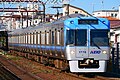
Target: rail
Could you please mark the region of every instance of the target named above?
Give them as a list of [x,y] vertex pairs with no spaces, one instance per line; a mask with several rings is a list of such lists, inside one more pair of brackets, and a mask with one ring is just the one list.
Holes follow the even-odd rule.
[[22,80],[19,78],[8,70],[0,63],[0,80]]

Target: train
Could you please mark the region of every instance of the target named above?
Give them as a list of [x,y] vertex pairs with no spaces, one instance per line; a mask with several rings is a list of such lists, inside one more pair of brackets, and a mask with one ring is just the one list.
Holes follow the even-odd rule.
[[0,49],[7,51],[8,49],[8,32],[4,30],[1,30],[0,33]]
[[70,72],[77,73],[92,73],[106,72],[107,68],[107,63],[109,59],[110,51],[109,41],[110,37],[110,21],[104,18],[98,18],[90,16],[83,16],[79,14],[76,15],[71,15],[64,17],[61,18],[53,22],[46,23],[42,23],[34,27],[28,27],[24,29],[20,29],[14,30],[8,33],[8,46],[9,50],[14,50],[23,53],[27,58],[31,58],[39,62],[47,65],[51,65],[62,70],[70,70]]

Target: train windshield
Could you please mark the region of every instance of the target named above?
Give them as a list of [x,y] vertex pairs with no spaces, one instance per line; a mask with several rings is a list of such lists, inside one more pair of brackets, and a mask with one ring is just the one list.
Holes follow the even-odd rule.
[[91,39],[90,37],[91,42],[90,45],[93,46],[108,46],[109,44],[108,34],[108,30],[98,30],[94,29],[96,30],[91,30],[90,35]]
[[87,45],[86,41],[87,43],[87,30],[85,29],[79,29],[75,30],[67,30],[67,34],[66,39],[67,37],[66,41],[66,45],[73,46],[86,46]]

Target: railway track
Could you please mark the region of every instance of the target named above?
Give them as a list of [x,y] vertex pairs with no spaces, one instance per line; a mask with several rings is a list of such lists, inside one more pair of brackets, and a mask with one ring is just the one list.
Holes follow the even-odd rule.
[[0,63],[0,80],[22,80],[19,78],[8,70]]
[[[96,75],[94,76],[90,74],[87,74],[87,77],[86,74],[72,73],[64,71],[62,71],[58,69],[54,68],[56,67],[46,66],[42,64],[38,64],[41,66],[43,66],[42,69],[46,70],[47,73],[47,69],[52,70],[53,70],[53,74],[54,74],[58,73],[64,75],[62,76],[66,76],[70,78],[65,80],[74,80],[72,79],[77,80],[120,80],[118,79],[112,79],[108,77],[105,77],[101,75]],[[29,60],[28,58],[27,60]],[[35,62],[34,60],[33,62]],[[24,65],[24,64],[23,63],[23,65]],[[43,67],[44,67],[44,68],[43,69]],[[49,71],[48,72],[49,74]],[[46,75],[46,77],[47,77],[47,76]],[[43,80],[44,80],[44,79],[43,78]],[[53,80],[54,80],[54,79],[53,78]]]
[[0,80],[41,80],[43,79],[39,78],[36,76],[28,72],[27,72],[18,66],[6,59],[4,59],[6,58],[0,55]]
[[[58,69],[52,68],[54,67],[46,66],[48,68],[51,70],[51,69],[59,73],[63,73],[62,74],[70,77],[75,78],[75,80],[78,80],[76,79],[80,80],[114,80],[114,79],[110,79],[107,77],[100,76],[99,74],[91,74],[85,73],[87,74],[83,73],[85,74],[80,73],[82,74],[78,73],[73,73],[64,71],[64,72]],[[115,79],[115,80],[116,80],[117,79]]]

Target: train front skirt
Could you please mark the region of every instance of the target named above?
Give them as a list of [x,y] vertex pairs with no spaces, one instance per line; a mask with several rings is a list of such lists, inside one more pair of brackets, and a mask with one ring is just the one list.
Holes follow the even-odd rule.
[[79,61],[69,61],[70,69],[71,72],[89,72],[87,73],[92,72],[106,72],[106,69],[107,61],[99,61],[99,68],[79,68]]

